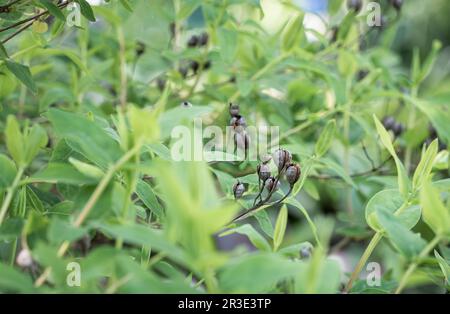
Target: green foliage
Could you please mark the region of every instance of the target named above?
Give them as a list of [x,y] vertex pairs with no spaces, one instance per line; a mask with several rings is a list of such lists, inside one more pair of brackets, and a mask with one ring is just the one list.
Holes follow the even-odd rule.
[[[388,5],[382,12],[389,19],[387,26],[371,29],[366,22],[367,12],[349,12],[343,0],[328,1],[328,16],[322,20],[291,1],[143,1],[119,0],[91,6],[86,0],[59,2],[51,0],[21,1],[0,1],[0,201],[0,292],[27,293],[286,293],[373,293],[445,291],[449,289],[450,193],[449,164],[450,122],[449,76],[443,63],[446,42],[431,42],[426,55],[413,48],[411,56],[397,53],[391,45],[402,24],[402,17]],[[247,125],[244,134],[253,126],[278,126],[279,140],[269,138],[267,155],[272,155],[278,147],[291,154],[284,168],[263,154],[255,160],[233,161],[202,161],[201,148],[214,142],[217,157],[227,142],[213,137],[216,132],[235,140],[227,126],[237,127],[243,117]],[[374,253],[384,270],[380,287],[371,287],[360,274]],[[173,156],[181,130],[186,133],[211,132],[200,139],[189,137],[187,156],[195,160],[179,160]],[[81,285],[67,286],[68,265],[80,266]],[[270,171],[271,182],[279,187],[270,192],[257,170],[263,161]],[[348,278],[348,270],[336,258],[359,261]],[[237,182],[246,190],[240,199],[234,199],[233,188]],[[325,30],[308,24],[314,16]],[[416,272],[427,276],[423,281],[412,280]],[[67,9],[71,2],[81,11]],[[225,155],[236,157],[237,149]],[[237,104],[238,114],[229,112]],[[438,286],[429,291],[429,282]]]

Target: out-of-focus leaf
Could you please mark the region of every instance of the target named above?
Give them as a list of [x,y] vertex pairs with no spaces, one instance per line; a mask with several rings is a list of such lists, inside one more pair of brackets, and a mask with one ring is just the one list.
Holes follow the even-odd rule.
[[27,87],[34,93],[38,92],[37,91],[37,88],[30,72],[29,67],[9,60],[5,60],[6,67]]
[[257,248],[262,251],[270,251],[270,248],[271,249],[269,244],[264,237],[260,234],[249,224],[245,224],[236,228],[230,229],[220,234],[220,236],[225,236],[230,234],[237,233],[242,234],[247,236],[252,244]]
[[13,182],[16,175],[17,170],[15,165],[13,161],[5,155],[4,154],[0,154],[0,189],[4,189],[9,187],[12,183]]
[[287,206],[283,205],[278,215],[278,217],[275,226],[273,242],[274,246],[274,251],[277,251],[283,240],[287,224],[287,217],[288,215],[287,210]]
[[450,233],[450,211],[443,203],[440,198],[440,194],[436,189],[432,187],[430,183],[425,183],[423,187],[420,192],[420,203],[423,208],[423,219],[430,227],[435,233],[440,235],[446,233]]
[[403,254],[409,258],[411,258],[418,255],[426,245],[426,241],[421,238],[419,234],[416,234],[411,231],[395,216],[387,210],[381,210],[377,212],[378,221],[383,229],[387,234],[389,239],[396,248]]

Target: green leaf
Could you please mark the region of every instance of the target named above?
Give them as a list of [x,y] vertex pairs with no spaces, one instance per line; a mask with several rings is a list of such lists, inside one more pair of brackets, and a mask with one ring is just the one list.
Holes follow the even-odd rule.
[[47,233],[47,236],[50,242],[54,244],[59,244],[64,241],[72,242],[77,240],[84,236],[87,232],[87,228],[81,227],[76,227],[71,224],[67,221],[61,219],[55,216],[50,223]]
[[64,14],[62,13],[61,9],[49,0],[39,0],[39,3],[49,11],[51,15],[55,16],[55,17],[64,22],[66,21],[66,18]]
[[437,58],[439,50],[442,48],[442,44],[439,40],[434,40],[432,46],[432,48],[427,57],[422,65],[422,67],[415,80],[416,85],[423,81],[429,75],[434,64]]
[[286,259],[272,253],[262,253],[260,254],[252,254],[241,257],[224,266],[219,273],[219,284],[222,290],[226,293],[266,293],[272,291],[277,283],[283,280],[291,277],[298,273],[299,264]]
[[281,209],[278,215],[275,226],[273,243],[274,247],[274,251],[277,251],[283,240],[287,224],[287,216],[288,218],[287,206],[284,204]]
[[9,60],[5,60],[6,67],[27,87],[34,93],[38,92],[28,66],[23,65]]
[[27,186],[26,192],[27,194],[27,198],[28,206],[29,206],[34,210],[39,211],[37,212],[44,213],[45,211],[45,209],[42,203],[42,202],[30,186]]
[[0,189],[5,189],[9,187],[13,182],[16,175],[17,170],[15,165],[13,161],[5,155],[4,154],[0,154]]
[[7,117],[6,127],[5,129],[6,145],[10,154],[17,165],[24,165],[25,153],[23,145],[24,141],[23,135],[22,135],[19,124],[17,120],[12,114]]
[[283,31],[282,38],[282,47],[283,51],[287,52],[298,46],[302,37],[303,23],[304,14],[299,14],[290,19],[286,25]]
[[3,44],[0,43],[0,60],[4,60],[8,58],[8,55],[6,50],[3,45]]
[[427,180],[431,172],[433,166],[433,162],[437,154],[438,150],[438,139],[435,139],[430,145],[422,157],[414,173],[413,178],[412,184],[413,190],[419,190],[421,187],[424,180]]
[[15,239],[21,235],[22,230],[24,223],[23,219],[13,217],[8,219],[0,226],[0,241],[8,241],[8,242]]
[[70,147],[80,153],[101,168],[105,169],[111,164],[118,160],[122,154],[119,144],[113,138],[107,130],[95,122],[83,116],[55,109],[49,109],[47,115],[54,128],[56,135],[62,138],[65,138]]
[[397,155],[391,141],[390,135],[375,115],[373,117],[376,127],[378,133],[382,142],[385,147],[389,152],[394,159],[396,164],[398,180],[398,184],[400,192],[405,199],[407,198],[409,192],[410,182],[403,164]]
[[129,0],[120,0],[121,5],[127,10],[130,12],[133,12],[133,8],[131,6],[129,2]]
[[421,238],[419,234],[416,234],[410,231],[399,219],[390,212],[386,210],[381,210],[377,212],[377,216],[381,226],[386,233],[389,239],[392,243],[401,253],[407,257],[411,258],[417,256],[423,249],[426,245],[426,241]]
[[25,182],[37,182],[60,183],[71,184],[75,185],[88,184],[92,184],[98,182],[98,180],[93,178],[90,176],[86,176],[75,169],[75,168],[68,164],[60,163],[49,163],[47,167],[31,176],[28,180],[25,180]]
[[447,209],[441,200],[439,192],[428,182],[424,183],[423,187],[420,192],[420,203],[423,209],[423,219],[430,227],[435,233],[439,235],[450,232],[450,212],[448,208]]
[[157,116],[155,111],[149,111],[145,109],[141,109],[131,105],[128,109],[128,118],[133,132],[134,142],[136,143],[141,139],[147,142],[154,142],[158,138],[159,134],[159,130],[157,120]]
[[273,238],[274,233],[274,229],[271,221],[268,215],[266,210],[263,210],[259,211],[252,216],[255,217],[258,222],[261,229],[265,234],[271,238]]
[[145,205],[148,208],[161,220],[164,216],[164,210],[160,204],[152,188],[149,184],[142,180],[139,180],[136,187],[136,193],[141,200]]
[[324,155],[328,150],[330,146],[334,136],[336,124],[335,119],[328,121],[317,142],[315,146],[315,152],[318,157],[320,157]]
[[78,160],[72,157],[69,157],[69,161],[78,171],[84,175],[84,176],[93,178],[98,179],[102,178],[104,176],[104,172],[99,168],[95,166]]
[[323,258],[320,254],[313,254],[313,258],[306,263],[300,264],[300,268],[295,278],[295,293],[309,293],[307,294],[315,293],[328,294],[333,293],[337,293],[338,291],[341,279],[341,274],[340,267],[337,261]]
[[94,13],[91,6],[90,5],[86,0],[75,0],[80,6],[80,8],[82,15],[90,21],[93,22],[97,21],[96,20]]
[[450,283],[449,279],[450,277],[450,264],[437,252],[439,251],[434,250],[434,254],[436,258],[438,261],[440,267],[445,279],[447,285],[449,285]]
[[347,50],[340,50],[338,54],[338,58],[337,63],[339,71],[344,77],[351,77],[356,73],[357,69],[357,61],[355,60],[355,56],[352,54]]
[[101,222],[99,221],[91,224],[92,227],[97,228],[113,237],[122,239],[124,242],[140,246],[149,246],[154,250],[166,253],[167,255],[183,265],[189,264],[187,258],[183,251],[179,248],[165,239],[159,231],[153,230],[148,226],[135,224],[119,225]]
[[[387,211],[393,214],[397,212],[399,220],[407,229],[410,229],[416,225],[420,218],[421,210],[419,206],[415,205],[403,208],[404,200],[397,189],[388,189],[376,193],[368,202],[365,211],[365,217],[368,224],[374,231],[382,231],[377,218],[377,213],[381,211]],[[397,211],[402,208],[402,212]]]
[[264,237],[260,234],[249,224],[245,224],[236,228],[230,229],[220,234],[220,237],[235,233],[237,233],[242,234],[247,236],[252,244],[258,249],[262,251],[270,251],[270,246],[269,244]]
[[31,277],[30,277],[8,265],[2,264],[0,268],[0,290],[3,292],[18,293],[16,292],[23,293],[30,293],[35,291]]
[[47,145],[48,139],[45,129],[36,123],[29,131],[28,133],[24,134],[25,154],[25,162],[28,166],[35,157],[38,154],[39,150]]

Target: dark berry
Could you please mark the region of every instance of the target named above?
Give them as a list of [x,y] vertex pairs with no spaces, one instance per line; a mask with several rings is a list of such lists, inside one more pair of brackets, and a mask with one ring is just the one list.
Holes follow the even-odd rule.
[[183,78],[186,78],[188,70],[187,69],[185,66],[180,66],[179,68],[179,72]]
[[396,137],[402,134],[404,130],[404,128],[403,124],[399,123],[400,122],[396,122],[392,128],[392,130],[394,134]]
[[286,179],[291,186],[295,184],[298,180],[301,174],[301,170],[298,164],[291,164],[287,166],[285,176],[286,174]]
[[207,33],[205,32],[203,32],[198,38],[198,44],[199,46],[203,46],[207,45],[209,37]]
[[158,89],[161,91],[163,91],[165,87],[166,81],[164,78],[159,77],[156,81]]
[[145,51],[146,46],[145,45],[145,44],[141,42],[137,42],[136,48],[135,50],[136,54],[138,57],[142,55]]
[[391,5],[398,11],[400,11],[403,4],[403,0],[390,0]]
[[300,253],[300,257],[303,259],[307,259],[311,256],[312,252],[312,247],[308,246],[309,247],[305,247],[301,248]]
[[185,108],[189,108],[192,107],[192,104],[187,101],[183,101],[180,106]]
[[199,42],[199,38],[195,35],[194,35],[190,37],[187,43],[187,46],[192,48],[193,47],[197,46],[197,45]]
[[364,79],[369,73],[369,71],[367,70],[359,70],[357,73],[357,80],[360,81]]
[[347,7],[349,10],[353,10],[355,13],[359,13],[361,11],[362,7],[362,0],[347,0]]
[[194,74],[196,74],[198,70],[200,65],[199,64],[197,61],[194,60],[190,62],[190,67],[192,70]]
[[235,183],[233,187],[233,194],[236,199],[241,198],[243,194],[245,191],[245,186],[239,181]]
[[206,70],[207,70],[211,67],[211,63],[212,64],[210,60],[207,60],[203,65],[203,69]]
[[383,118],[382,123],[386,130],[392,130],[392,129],[395,125],[396,121],[395,120],[392,116],[387,116]]

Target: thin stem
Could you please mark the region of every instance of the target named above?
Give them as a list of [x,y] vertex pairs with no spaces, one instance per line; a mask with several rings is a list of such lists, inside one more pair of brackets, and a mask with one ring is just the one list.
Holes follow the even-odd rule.
[[124,34],[123,29],[120,25],[117,30],[117,34],[118,38],[119,46],[120,74],[120,103],[122,112],[126,112],[127,96],[127,82],[126,63],[126,59],[125,54],[126,50],[125,43],[125,38]]
[[7,193],[0,210],[0,226],[1,226],[5,217],[15,192],[18,186],[19,186],[20,180],[22,176],[24,171],[24,167],[19,167],[17,171],[16,175],[11,186],[7,189]]
[[354,282],[358,277],[362,269],[371,255],[377,245],[382,238],[384,236],[380,233],[382,232],[377,232],[373,237],[369,243],[366,249],[361,257],[348,282],[345,288],[344,292],[349,292]]
[[[408,117],[407,125],[407,129],[410,130],[412,129],[416,119],[416,109],[414,104],[410,103],[411,108],[410,109]],[[409,174],[411,165],[412,150],[412,146],[411,145],[407,145],[405,153],[405,159],[404,161],[405,167],[407,174]],[[417,87],[413,87],[411,90],[411,95],[412,99],[417,97],[418,91]]]
[[395,294],[400,294],[406,285],[408,281],[409,278],[416,269],[418,266],[421,260],[427,256],[434,247],[438,244],[441,239],[441,235],[436,235],[433,239],[420,253],[416,261],[411,264],[410,265],[407,270],[403,275],[395,292]]

